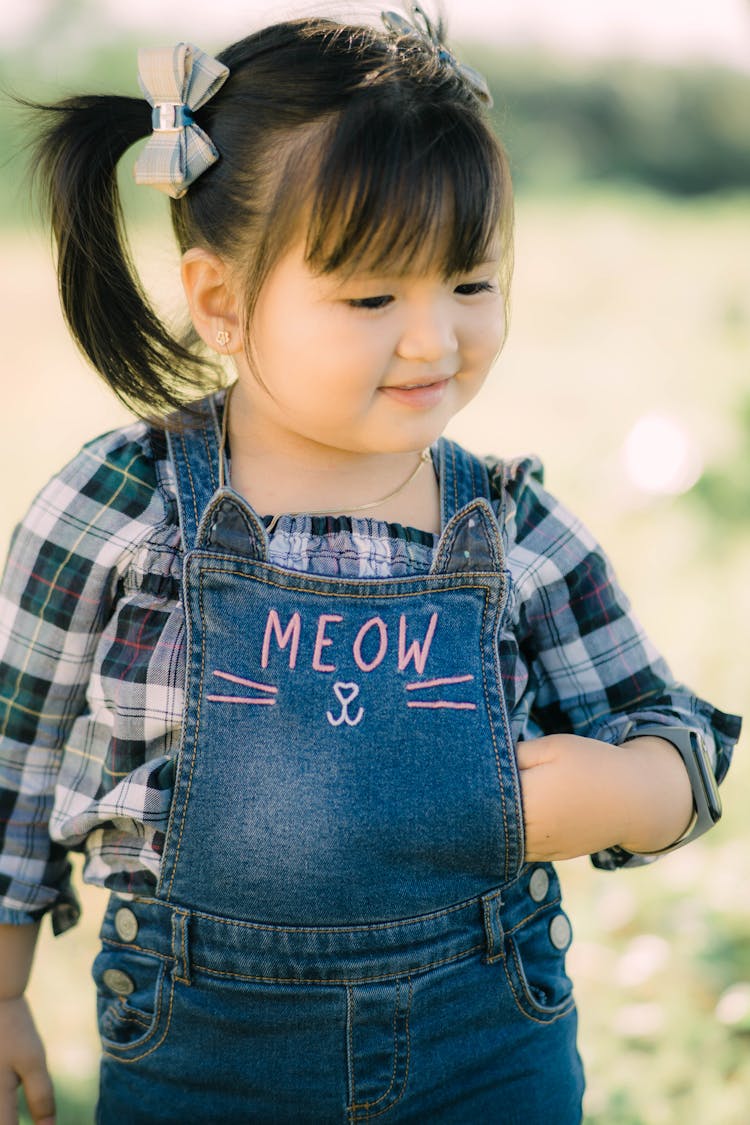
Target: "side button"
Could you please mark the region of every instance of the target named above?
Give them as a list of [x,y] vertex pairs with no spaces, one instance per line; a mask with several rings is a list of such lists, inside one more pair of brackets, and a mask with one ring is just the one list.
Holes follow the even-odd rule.
[[138,921],[133,911],[125,907],[118,909],[115,915],[114,922],[115,930],[120,939],[126,942],[133,942],[137,936],[138,930]]
[[117,995],[122,996],[130,995],[134,991],[135,987],[134,982],[127,973],[117,969],[108,969],[103,972],[102,978],[103,984],[109,989]]
[[559,950],[563,950],[567,948],[572,938],[572,932],[570,924],[567,918],[564,914],[558,914],[553,917],[550,923],[549,930],[549,934],[552,945]]
[[533,901],[537,903],[543,901],[548,892],[550,880],[547,871],[542,867],[538,867],[532,872],[529,883],[529,893]]

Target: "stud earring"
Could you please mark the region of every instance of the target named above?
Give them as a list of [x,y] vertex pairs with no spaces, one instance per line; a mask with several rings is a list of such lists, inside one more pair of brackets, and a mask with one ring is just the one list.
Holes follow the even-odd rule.
[[216,334],[216,342],[219,347],[226,347],[229,343],[231,339],[231,333],[224,329],[219,329]]

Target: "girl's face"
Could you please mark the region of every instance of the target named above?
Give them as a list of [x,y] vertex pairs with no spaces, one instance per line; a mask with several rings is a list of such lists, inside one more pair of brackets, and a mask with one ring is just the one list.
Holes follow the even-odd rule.
[[477,394],[502,344],[505,330],[504,301],[498,282],[499,256],[451,280],[431,271],[395,276],[314,274],[304,261],[304,246],[300,241],[279,260],[263,286],[253,317],[252,370],[244,354],[237,356],[240,393],[255,432],[265,447],[318,459],[334,450],[350,453],[391,453],[422,449],[440,435],[451,418]]

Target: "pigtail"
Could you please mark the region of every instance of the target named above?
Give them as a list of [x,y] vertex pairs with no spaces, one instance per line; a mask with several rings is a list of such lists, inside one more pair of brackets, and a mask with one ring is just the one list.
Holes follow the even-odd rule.
[[134,267],[126,235],[117,177],[118,160],[129,147],[151,131],[151,110],[144,100],[125,97],[92,95],[68,98],[52,106],[25,104],[40,115],[41,124],[33,151],[33,178],[56,241],[58,282],[63,312],[76,342],[118,397],[138,413],[147,417],[181,405],[206,388],[207,364],[169,334],[149,302]]

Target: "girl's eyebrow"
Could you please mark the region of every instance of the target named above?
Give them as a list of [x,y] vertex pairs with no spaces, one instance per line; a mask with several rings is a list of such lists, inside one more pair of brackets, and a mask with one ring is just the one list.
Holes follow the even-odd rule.
[[[423,270],[391,272],[383,272],[363,266],[353,271],[343,271],[339,276],[336,270],[329,276],[337,281],[337,287],[342,287],[348,284],[357,283],[395,283],[413,275],[422,276],[426,275],[429,271]],[[489,269],[498,269],[501,263],[501,253],[455,271],[449,277],[455,277]],[[442,275],[442,271],[436,270],[435,272]]]

